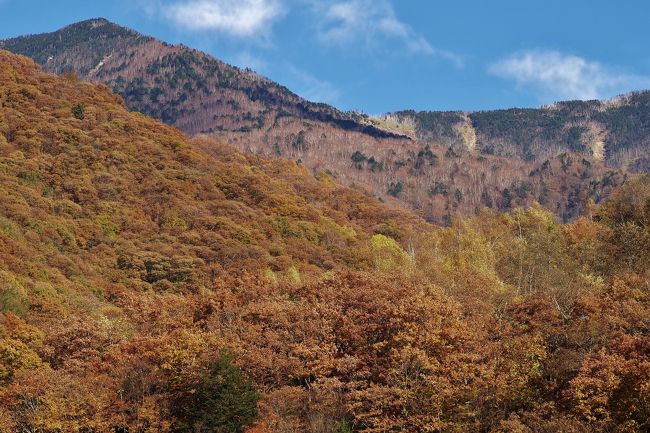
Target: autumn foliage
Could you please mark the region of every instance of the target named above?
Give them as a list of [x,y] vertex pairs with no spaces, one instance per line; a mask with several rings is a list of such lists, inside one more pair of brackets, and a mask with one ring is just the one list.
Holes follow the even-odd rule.
[[650,430],[650,247],[650,178],[632,179],[599,208],[587,207],[584,217],[564,226],[537,204],[505,213],[483,210],[474,218],[454,218],[448,227],[434,227],[407,212],[392,209],[356,191],[340,187],[322,171],[315,174],[296,163],[245,155],[207,139],[188,139],[176,130],[128,110],[106,87],[41,73],[28,59],[0,52],[0,432],[258,432],[641,432]]

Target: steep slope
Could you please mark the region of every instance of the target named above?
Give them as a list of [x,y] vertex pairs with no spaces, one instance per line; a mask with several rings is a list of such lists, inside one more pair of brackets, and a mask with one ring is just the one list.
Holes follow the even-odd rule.
[[[156,256],[162,267],[183,268],[177,289],[198,290],[205,275],[215,275],[225,266],[229,271],[264,268],[293,272],[329,269],[342,262],[358,236],[362,238],[394,220],[418,221],[406,213],[388,209],[361,194],[338,187],[324,175],[317,179],[296,163],[261,159],[253,155],[245,156],[215,142],[190,143],[181,133],[138,114],[130,114],[107,88],[36,73],[36,67],[25,60],[12,58],[3,51],[2,108],[0,143],[5,161],[3,182],[4,210],[27,224],[31,219],[36,231],[60,249],[74,248],[92,264],[95,250],[108,244],[121,255],[102,261],[139,260],[138,255],[154,248],[161,239],[178,242],[177,246]],[[220,158],[215,160],[197,149],[206,145]],[[136,235],[150,239],[145,246],[127,240]],[[190,279],[191,269],[204,276],[197,281]],[[184,256],[202,256],[199,262],[187,261]],[[165,279],[149,275],[145,280]],[[75,221],[85,221],[79,227]]]
[[478,217],[454,219],[450,228],[436,228],[405,211],[394,210],[292,162],[243,155],[220,143],[186,137],[177,130],[128,110],[107,87],[41,73],[31,60],[0,50],[0,432],[194,433],[198,431],[327,433],[404,431],[485,432],[613,432],[621,426],[629,433],[648,431],[650,340],[649,241],[650,178],[633,179],[600,209],[590,208],[589,216],[564,227],[538,205],[504,214],[483,210]]
[[[305,101],[283,87],[247,70],[240,70],[195,50],[182,46],[172,46],[98,18],[72,25],[56,32],[0,41],[0,47],[34,58],[47,71],[57,73],[72,70],[85,80],[105,83],[124,98],[128,107],[173,125],[190,134],[206,135],[224,140],[242,151],[282,157],[303,163],[315,172],[324,171],[341,183],[361,189],[391,204],[417,210],[421,216],[436,223],[447,224],[455,213],[470,215],[485,206],[503,210],[539,202],[567,221],[579,215],[588,199],[598,201],[625,178],[617,169],[610,170],[599,158],[599,153],[587,152],[579,146],[550,145],[546,142],[528,142],[526,137],[511,140],[485,139],[487,127],[476,130],[476,118],[459,113],[420,115],[417,128],[414,114],[393,116],[398,122],[381,122],[351,113],[343,113],[330,106]],[[525,134],[527,129],[517,124],[503,126],[488,119],[483,123],[497,129],[506,129],[509,134]],[[591,147],[598,146],[600,133],[594,125]],[[530,148],[540,150],[533,159],[527,153]]]
[[359,118],[351,113],[343,113],[328,105],[311,103],[299,97],[285,88],[248,70],[242,70],[184,46],[173,46],[111,23],[104,19],[93,19],[69,26],[56,32],[1,41],[0,47],[32,58],[48,72],[61,73],[69,70],[74,71],[86,80],[106,83],[125,98],[127,105],[193,135],[215,131],[238,131],[268,127],[283,117],[297,117],[301,119],[330,122],[346,130],[361,131],[370,135],[389,138],[392,134],[358,122]]

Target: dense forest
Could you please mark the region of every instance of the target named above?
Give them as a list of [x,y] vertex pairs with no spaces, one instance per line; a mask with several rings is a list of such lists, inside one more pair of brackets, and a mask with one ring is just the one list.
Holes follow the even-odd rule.
[[500,213],[485,208],[475,217],[455,216],[446,228],[432,226],[408,212],[391,208],[357,191],[339,186],[325,172],[315,174],[298,163],[247,155],[205,138],[189,139],[176,130],[127,109],[106,86],[82,83],[72,73],[59,77],[42,73],[32,61],[0,50],[0,432],[301,432],[324,433],[375,432],[642,432],[650,430],[650,177],[630,178],[600,207],[588,202],[581,217],[566,225],[537,204]]

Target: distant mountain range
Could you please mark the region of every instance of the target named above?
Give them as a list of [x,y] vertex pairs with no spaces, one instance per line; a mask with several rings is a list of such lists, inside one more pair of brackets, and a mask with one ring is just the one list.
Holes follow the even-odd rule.
[[74,24],[52,33],[26,36],[0,41],[0,48],[31,57],[48,72],[61,73],[72,70],[82,79],[106,84],[123,97],[129,109],[157,118],[192,135],[207,135],[221,139],[244,151],[287,158],[303,163],[316,172],[323,172],[342,183],[362,190],[387,202],[412,208],[431,221],[445,224],[455,213],[472,214],[482,206],[504,210],[538,201],[566,221],[581,213],[587,200],[599,201],[607,196],[611,188],[625,181],[628,172],[650,171],[650,93],[642,92],[623,96],[610,101],[564,102],[537,109],[515,109],[468,113],[403,111],[376,117],[341,111],[331,106],[307,101],[282,86],[251,71],[236,68],[199,51],[182,46],[173,46],[100,18]]
[[476,148],[480,153],[511,157],[532,161],[549,158],[564,152],[573,152],[588,157],[604,161],[611,166],[646,172],[650,170],[650,91],[626,94],[608,101],[574,101],[560,102],[537,109],[511,109],[468,113],[458,112],[424,112],[404,111],[390,114],[381,118],[384,125],[392,125],[420,139],[460,147]]

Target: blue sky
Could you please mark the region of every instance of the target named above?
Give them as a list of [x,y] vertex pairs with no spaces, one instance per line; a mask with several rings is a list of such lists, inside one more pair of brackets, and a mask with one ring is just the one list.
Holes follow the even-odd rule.
[[650,2],[643,0],[614,1],[592,0],[537,1],[513,0],[467,0],[460,2],[427,0],[0,0],[0,38],[50,31],[87,18],[102,17],[172,43],[181,43],[207,52],[232,64],[253,69],[309,99],[331,103],[344,110],[358,110],[372,114],[411,108],[418,110],[473,110],[539,105],[559,100],[605,98],[633,90],[650,88]]

